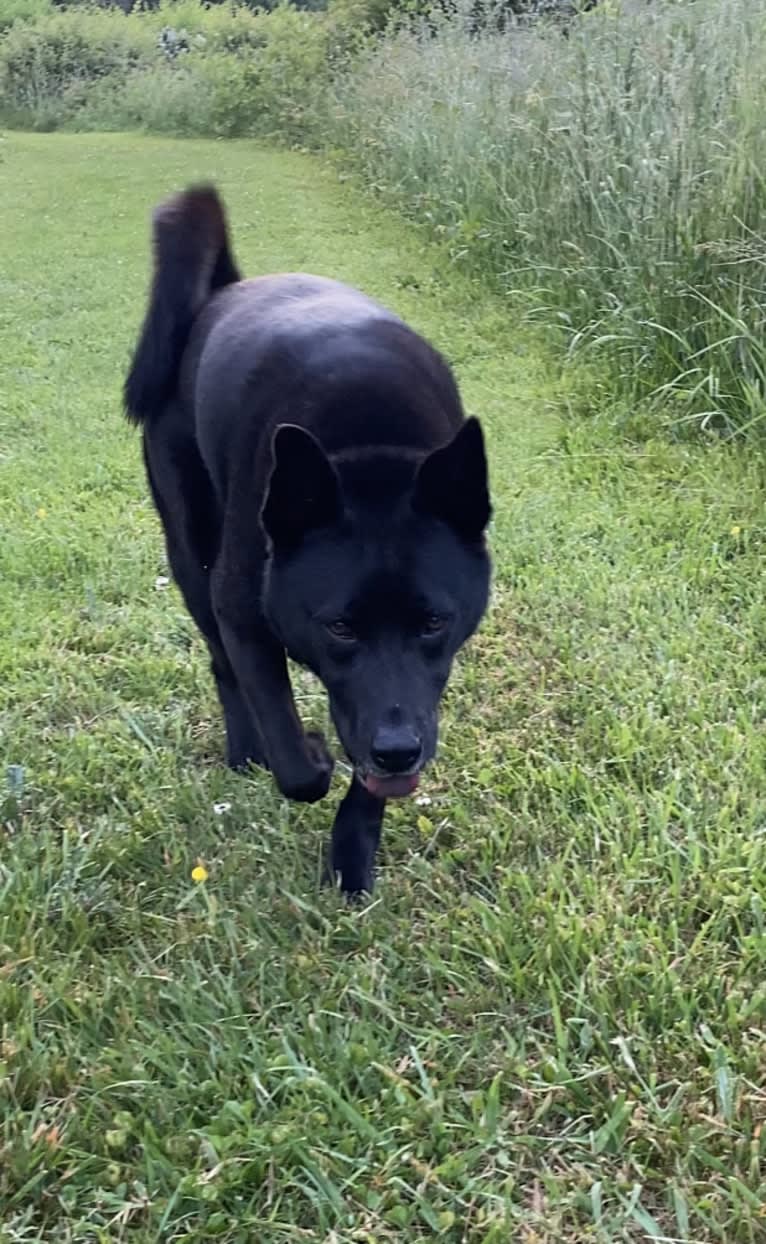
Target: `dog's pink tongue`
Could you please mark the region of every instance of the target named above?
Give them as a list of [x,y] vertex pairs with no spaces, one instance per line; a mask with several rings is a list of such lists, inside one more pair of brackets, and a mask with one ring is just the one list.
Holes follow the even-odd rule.
[[379,799],[400,798],[408,796],[414,792],[419,782],[419,774],[404,776],[379,777],[367,774],[362,780],[365,787],[369,793]]

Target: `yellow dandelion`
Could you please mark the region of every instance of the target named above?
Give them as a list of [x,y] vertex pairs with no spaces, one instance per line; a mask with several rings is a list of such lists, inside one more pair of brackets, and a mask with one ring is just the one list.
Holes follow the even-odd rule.
[[730,529],[730,535],[734,538],[740,537],[741,532],[741,527],[738,525],[733,525]]
[[196,883],[203,883],[207,880],[209,875],[207,869],[201,864],[194,867],[191,873],[192,880]]
[[45,519],[47,516],[47,509],[44,507],[39,507],[36,512],[36,517],[39,519]]

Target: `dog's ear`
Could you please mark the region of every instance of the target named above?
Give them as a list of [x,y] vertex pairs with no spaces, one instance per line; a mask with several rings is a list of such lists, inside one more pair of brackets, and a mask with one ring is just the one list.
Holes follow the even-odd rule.
[[261,517],[265,529],[277,550],[286,551],[296,547],[309,532],[332,523],[341,514],[341,494],[338,476],[320,444],[311,433],[295,425],[285,424],[277,428],[272,442],[273,466]]
[[416,478],[413,503],[415,509],[444,521],[462,538],[470,541],[479,539],[488,524],[491,514],[488,486],[488,474],[483,435],[479,421],[473,417],[466,420],[448,444],[432,452],[421,464]]

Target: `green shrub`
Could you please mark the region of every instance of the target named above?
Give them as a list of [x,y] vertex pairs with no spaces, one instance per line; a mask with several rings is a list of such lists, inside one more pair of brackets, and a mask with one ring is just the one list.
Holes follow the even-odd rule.
[[267,18],[268,39],[259,54],[246,64],[251,73],[247,81],[249,100],[248,108],[252,106],[252,132],[284,141],[310,142],[320,141],[324,133],[325,118],[324,111],[329,75],[330,49],[327,24],[315,15],[284,6],[274,10]]
[[[264,29],[264,41],[256,53],[234,56],[218,51],[190,55],[174,68],[158,67],[133,75],[115,90],[110,100],[109,119],[102,103],[96,97],[89,111],[90,118],[121,127],[132,125],[180,134],[208,134],[220,137],[258,136],[284,142],[307,142],[318,139],[322,130],[327,89],[327,40],[325,27],[313,21],[308,14],[286,9],[271,14]],[[163,92],[168,106],[163,110]]]
[[328,11],[339,25],[350,31],[354,30],[370,32],[381,32],[397,17],[417,12],[416,0],[329,0]]
[[262,46],[266,38],[265,29],[267,14],[263,12],[254,12],[243,6],[234,4],[222,4],[204,8],[197,0],[176,0],[162,5],[157,9],[144,14],[131,16],[130,22],[140,22],[158,31],[165,26],[186,32],[197,50],[235,54],[246,54]]
[[160,11],[127,17],[118,12],[71,11],[31,25],[15,27],[0,46],[0,102],[5,120],[44,129],[67,126],[85,129],[139,128],[178,135],[261,136],[284,142],[321,142],[332,58],[333,24],[324,17],[285,7],[268,14],[254,14],[244,10],[193,10],[188,2],[164,6]]
[[212,54],[195,66],[196,78],[204,81],[207,93],[208,109],[206,132],[219,137],[235,137],[252,136],[257,130],[257,106],[255,100],[259,76],[256,59],[234,58],[222,54]]
[[204,57],[187,57],[171,68],[161,62],[138,70],[123,79],[106,78],[85,92],[76,111],[70,110],[68,119],[78,130],[117,130],[140,129],[148,132],[181,136],[207,135],[226,138],[252,136],[259,132],[253,103],[257,74],[254,63],[220,54],[212,54]]
[[127,76],[132,70],[156,56],[155,38],[151,30],[136,22],[128,22],[119,14],[82,11],[47,16],[33,24],[15,24],[0,43],[0,102],[4,111],[28,117],[32,123],[39,123],[39,118],[47,113],[65,115],[71,111],[71,100],[77,97],[83,85],[107,78],[114,80]]
[[0,110],[6,120],[43,129],[67,124],[89,129],[137,127],[178,134],[209,134],[225,137],[257,135],[290,142],[321,141],[323,106],[327,95],[333,46],[340,47],[337,24],[320,15],[283,7],[269,14],[222,6],[206,10],[185,0],[155,10],[126,17],[122,12],[76,9],[29,24],[16,25],[0,45]]
[[0,7],[0,37],[17,22],[28,22],[37,20],[52,13],[53,7],[51,0],[2,0]]
[[120,80],[107,78],[87,90],[76,111],[70,114],[70,119],[77,129],[97,131],[138,129],[152,133],[187,137],[213,133],[211,123],[213,86],[198,70],[197,64],[187,61],[172,70],[159,63],[137,70]]

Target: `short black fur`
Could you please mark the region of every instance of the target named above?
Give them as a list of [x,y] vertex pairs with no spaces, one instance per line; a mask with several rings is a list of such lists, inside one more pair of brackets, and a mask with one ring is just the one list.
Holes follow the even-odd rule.
[[465,418],[454,376],[440,354],[398,318],[357,291],[325,278],[291,274],[242,280],[231,255],[224,209],[214,188],[202,185],[174,197],[154,213],[154,273],[146,316],[125,385],[127,416],[142,425],[148,482],[165,531],[169,561],[190,612],[207,642],[226,724],[228,762],[237,769],[253,763],[270,769],[279,788],[288,798],[312,802],[326,795],[334,766],[322,737],[304,732],[295,709],[286,662],[288,656],[316,673],[327,689],[332,717],[355,772],[334,824],[329,865],[348,894],[370,890],[386,798],[409,794],[436,750],[438,706],[455,654],[477,627],[486,608],[491,568],[483,534],[491,515],[484,444],[479,422]]

